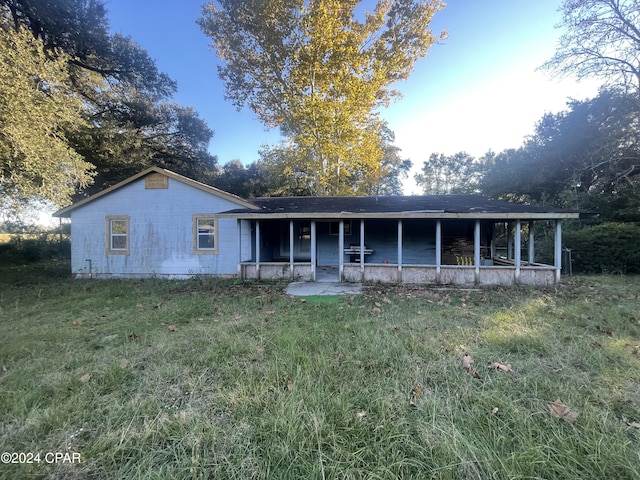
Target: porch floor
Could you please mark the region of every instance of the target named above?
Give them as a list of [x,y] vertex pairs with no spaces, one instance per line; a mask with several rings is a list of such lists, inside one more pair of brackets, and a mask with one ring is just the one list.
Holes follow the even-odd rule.
[[327,282],[332,283],[339,283],[339,271],[338,267],[326,266],[318,266],[316,269],[316,282],[320,282],[325,283]]

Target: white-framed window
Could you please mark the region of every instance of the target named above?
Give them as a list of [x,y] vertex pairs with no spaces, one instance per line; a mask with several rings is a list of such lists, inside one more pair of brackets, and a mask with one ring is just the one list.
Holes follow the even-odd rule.
[[129,216],[123,215],[106,216],[106,254],[122,254],[127,255],[129,254],[130,220]]
[[194,243],[193,252],[199,254],[218,254],[218,238],[217,234],[218,230],[218,220],[216,215],[210,214],[195,214],[193,217],[193,227]]

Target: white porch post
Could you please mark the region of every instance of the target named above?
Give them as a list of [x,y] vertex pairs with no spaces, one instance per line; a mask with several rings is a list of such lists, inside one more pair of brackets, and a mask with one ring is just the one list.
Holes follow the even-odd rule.
[[475,220],[474,237],[474,271],[475,283],[479,283],[480,269],[480,243],[481,229],[480,220]]
[[242,271],[242,222],[238,217],[237,222],[238,240],[238,260],[237,258],[238,263],[237,267],[238,277],[243,280]]
[[311,220],[311,232],[310,230],[311,237],[311,271],[312,281],[316,282],[316,275],[317,251],[316,224],[315,220]]
[[401,218],[398,221],[398,282],[401,283],[402,281],[402,259],[403,227],[403,223]]
[[535,261],[535,256],[534,233],[534,223],[533,221],[529,221],[529,252],[528,257],[529,265],[533,264]]
[[260,221],[256,219],[256,247],[255,245],[256,253],[256,279],[260,280],[260,241],[261,243],[260,236]]
[[361,281],[364,281],[365,275],[364,267],[365,257],[365,252],[364,254],[365,246],[365,228],[364,219],[360,219],[360,257],[359,259],[360,263]]
[[555,276],[555,280],[556,284],[560,282],[562,262],[562,252],[561,248],[562,242],[562,220],[555,220],[555,237],[554,256]]
[[515,223],[515,256],[514,260],[515,266],[515,282],[517,283],[519,282],[521,266],[521,220],[517,219]]
[[341,219],[339,222],[339,277],[339,281],[341,282],[343,281],[344,261],[344,220]]
[[441,268],[442,258],[442,251],[441,253],[442,245],[442,227],[441,220],[437,218],[436,225],[436,247],[435,245],[436,251],[436,283],[440,283]]
[[289,254],[290,266],[289,268],[290,272],[290,279],[293,280],[294,278],[294,224],[293,220],[290,220],[289,225],[289,244],[290,256]]

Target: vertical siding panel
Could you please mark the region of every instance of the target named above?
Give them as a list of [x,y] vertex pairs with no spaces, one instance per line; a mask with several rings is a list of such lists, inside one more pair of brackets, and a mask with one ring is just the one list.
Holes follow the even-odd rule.
[[[167,189],[145,189],[143,177],[72,211],[72,274],[88,275],[88,260],[92,260],[93,274],[109,276],[153,276],[206,274],[221,275],[233,275],[237,273],[238,244],[237,221],[233,219],[218,219],[218,230],[217,234],[218,254],[194,254],[193,214],[213,214],[237,208],[237,204],[171,178]],[[130,219],[130,255],[106,255],[106,223],[104,218],[108,215],[128,215]],[[245,246],[244,252],[250,251],[250,247]]]

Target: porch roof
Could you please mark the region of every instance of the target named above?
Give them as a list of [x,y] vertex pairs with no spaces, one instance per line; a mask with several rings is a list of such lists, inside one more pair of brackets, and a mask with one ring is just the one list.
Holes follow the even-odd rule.
[[428,196],[377,196],[355,197],[277,197],[259,198],[250,200],[258,209],[236,209],[225,212],[221,216],[245,219],[289,218],[295,219],[344,218],[449,218],[502,219],[560,219],[579,218],[579,211],[511,203],[477,195],[430,195]]

